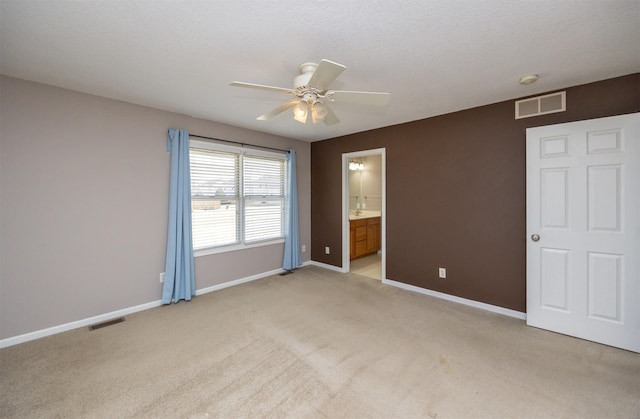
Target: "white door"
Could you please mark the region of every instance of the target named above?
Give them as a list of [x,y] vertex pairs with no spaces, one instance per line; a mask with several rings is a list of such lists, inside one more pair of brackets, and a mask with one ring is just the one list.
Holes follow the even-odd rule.
[[640,114],[626,115],[527,129],[527,324],[533,326],[633,351],[640,351]]

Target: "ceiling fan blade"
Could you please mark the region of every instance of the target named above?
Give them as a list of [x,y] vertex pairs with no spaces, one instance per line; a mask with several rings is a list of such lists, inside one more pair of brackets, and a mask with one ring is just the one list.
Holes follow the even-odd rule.
[[270,111],[262,115],[257,118],[259,120],[268,120],[281,113],[286,110],[295,106],[302,101],[298,100],[292,100]]
[[331,83],[346,69],[346,66],[324,59],[322,59],[319,64],[316,70],[309,81],[309,86],[314,87],[320,90],[326,90]]
[[252,83],[243,82],[237,81],[233,81],[235,82],[230,83],[231,86],[258,89],[262,90],[273,91],[290,94],[292,91],[291,89],[271,86]]
[[323,120],[326,125],[333,125],[339,123],[340,121],[336,114],[327,106],[326,105],[327,113]]
[[326,95],[331,101],[338,102],[377,105],[386,105],[389,101],[390,97],[390,93],[374,92],[344,91],[329,91]]

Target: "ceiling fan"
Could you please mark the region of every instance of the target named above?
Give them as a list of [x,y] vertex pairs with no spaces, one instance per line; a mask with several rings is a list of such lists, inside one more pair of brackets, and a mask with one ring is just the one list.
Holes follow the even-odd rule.
[[311,62],[300,64],[298,68],[300,73],[294,80],[292,89],[235,81],[230,84],[234,86],[279,92],[292,95],[294,99],[258,117],[257,120],[268,120],[288,109],[293,108],[294,119],[302,123],[307,123],[309,113],[314,124],[322,120],[327,125],[332,125],[340,122],[337,116],[328,106],[327,102],[339,102],[378,105],[388,104],[390,93],[351,91],[337,91],[328,89],[329,85],[345,70],[346,66],[324,59],[322,59],[319,64]]

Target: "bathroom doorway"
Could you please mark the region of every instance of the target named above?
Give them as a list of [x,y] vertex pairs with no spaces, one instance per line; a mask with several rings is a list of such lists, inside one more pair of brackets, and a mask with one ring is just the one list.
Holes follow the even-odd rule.
[[381,148],[342,154],[342,234],[342,264],[344,272],[352,272],[379,280],[386,279],[386,149]]

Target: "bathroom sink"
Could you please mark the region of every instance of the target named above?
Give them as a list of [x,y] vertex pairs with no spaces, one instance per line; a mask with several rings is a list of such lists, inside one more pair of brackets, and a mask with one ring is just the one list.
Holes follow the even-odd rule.
[[369,218],[380,217],[381,215],[381,211],[366,210],[362,210],[357,216],[355,211],[350,211],[349,216],[349,220],[356,220]]

